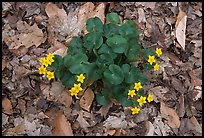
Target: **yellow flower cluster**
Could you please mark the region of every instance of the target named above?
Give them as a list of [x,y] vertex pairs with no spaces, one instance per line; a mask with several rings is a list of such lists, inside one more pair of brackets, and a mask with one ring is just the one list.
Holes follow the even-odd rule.
[[78,93],[82,90],[83,90],[81,87],[81,83],[83,83],[85,78],[86,77],[82,74],[81,73],[78,77],[77,75],[77,82],[81,82],[77,84],[74,84],[74,87],[73,87],[69,90],[71,94],[71,96],[75,96],[73,95],[77,96]]
[[40,58],[41,67],[38,68],[39,72],[39,74],[43,74],[46,75],[47,79],[48,77],[48,80],[54,79],[54,72],[48,71],[46,67],[48,67],[48,65],[51,65],[54,61],[53,57],[54,59],[54,54],[53,53],[49,53],[47,56],[47,57]]
[[[148,58],[148,62],[150,63],[151,66],[155,61],[156,63],[155,56],[150,56],[149,54]],[[156,48],[156,53],[159,58],[162,54],[162,52],[161,48]],[[154,66],[154,71],[157,71],[159,68],[159,66],[157,62]]]
[[[138,100],[137,98],[137,101],[139,104],[141,106],[146,103],[147,103],[146,100],[150,103],[152,100],[153,102],[153,95],[151,94],[149,94],[147,98],[144,96],[140,96]],[[143,88],[141,84],[141,82],[137,82],[139,83],[135,83],[134,88],[133,90],[129,90],[128,93],[128,97],[129,95],[132,99],[135,95],[136,96],[135,90],[138,91]],[[131,108],[132,114],[135,115],[133,114],[138,114],[140,110],[140,108],[138,107],[133,107],[135,108]]]

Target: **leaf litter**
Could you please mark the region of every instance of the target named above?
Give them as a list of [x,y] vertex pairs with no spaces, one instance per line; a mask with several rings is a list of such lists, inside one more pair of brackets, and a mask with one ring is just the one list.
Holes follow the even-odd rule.
[[[2,43],[3,47],[2,64],[2,92],[4,96],[2,100],[3,135],[27,135],[31,136],[36,135],[41,135],[45,136],[50,135],[108,135],[116,136],[127,135],[157,135],[161,136],[172,135],[202,135],[201,128],[202,130],[202,110],[200,107],[202,100],[202,71],[201,56],[202,50],[202,3],[198,2],[191,3],[181,2],[168,2],[164,3],[152,2],[148,3],[138,2],[124,2],[114,3],[98,2],[94,3],[90,2],[79,3],[75,2],[55,3],[40,3],[36,2],[32,3],[20,2],[3,2],[2,5]],[[162,47],[163,54],[161,58],[160,68],[151,84],[146,92],[155,94],[150,108],[145,106],[137,116],[133,116],[128,109],[118,113],[117,110],[113,110],[118,104],[114,102],[105,107],[96,105],[93,91],[88,90],[84,92],[79,99],[72,97],[66,88],[64,88],[60,82],[56,81],[49,83],[44,78],[40,78],[35,72],[39,63],[37,61],[39,57],[46,55],[46,52],[52,52],[64,56],[71,40],[73,36],[81,36],[87,33],[85,26],[88,18],[96,16],[105,22],[106,7],[110,11],[117,12],[123,21],[129,18],[133,19],[142,32],[141,41],[143,47]],[[144,127],[143,131],[137,131]],[[39,89],[36,88],[39,83]]]

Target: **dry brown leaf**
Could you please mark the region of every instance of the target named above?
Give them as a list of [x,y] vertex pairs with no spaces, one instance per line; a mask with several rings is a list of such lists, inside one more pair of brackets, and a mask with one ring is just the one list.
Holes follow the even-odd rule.
[[104,121],[104,125],[102,125],[108,129],[119,128],[126,128],[127,126],[127,120],[126,122],[125,117],[121,116],[122,117],[110,116]]
[[7,65],[7,61],[5,55],[2,60],[2,72]]
[[165,105],[162,101],[160,104],[160,111],[162,116],[166,119],[167,119],[167,123],[170,127],[175,128],[179,128],[180,126],[180,121],[179,117],[174,109],[170,108],[166,106]]
[[155,129],[155,131],[154,131],[156,135],[161,136],[168,136],[168,133],[171,132],[171,128],[165,123],[162,121],[162,117],[159,115],[156,117],[154,117],[154,121],[153,125]]
[[84,93],[83,95],[80,99],[80,105],[81,107],[89,112],[90,110],[90,108],[94,98],[94,94],[92,90],[93,89],[88,88]]
[[191,83],[195,86],[201,86],[202,84],[202,80],[196,77],[194,71],[190,70],[192,71],[188,71],[188,73],[191,78]]
[[51,87],[51,89],[49,85],[46,85],[41,83],[40,85],[40,89],[41,89],[44,96],[49,100],[57,101],[59,99],[62,92],[64,88],[64,86],[60,83],[62,82],[56,82],[58,81],[54,82],[53,82]]
[[46,5],[45,9],[46,13],[48,16],[49,17],[61,15],[59,16],[67,16],[66,12],[62,9],[59,9],[58,6],[50,2]]
[[201,125],[200,125],[195,117],[196,116],[192,116],[190,119],[190,120],[195,127],[195,129],[198,133],[202,133],[202,129]]
[[146,121],[145,124],[145,125],[147,129],[145,136],[153,136],[154,132],[154,130],[155,130],[153,125],[150,121]]
[[115,3],[113,2],[108,3],[110,4],[108,10],[108,11],[112,12],[110,11],[115,7]]
[[6,43],[9,47],[9,49],[17,49],[22,46],[26,46],[24,47],[28,48],[34,45],[38,47],[40,44],[45,42],[46,38],[43,33],[41,29],[38,28],[37,24],[31,25],[33,26],[28,25],[25,21],[18,21],[17,24],[17,28],[20,33],[16,35],[13,36],[10,41],[5,41]]
[[146,19],[144,11],[142,8],[138,8],[138,17],[139,15],[138,20],[139,24],[141,22],[146,23]]
[[96,112],[101,114],[100,115],[104,117],[105,119],[109,110],[111,106],[112,108],[113,103],[111,102],[106,106],[102,106],[99,111]]
[[81,6],[79,11],[78,14],[78,27],[82,29],[84,32],[88,32],[86,30],[86,22],[88,18],[96,17],[100,18],[100,19],[104,24],[105,20],[105,14],[104,16],[105,10],[105,5],[104,3],[100,3],[99,5],[95,7],[93,3],[91,2],[87,2],[87,3]]
[[79,113],[79,115],[77,119],[77,120],[79,123],[81,127],[82,128],[86,130],[89,126],[90,128],[90,124],[83,118],[83,114],[82,109]]
[[179,98],[178,109],[178,113],[179,117],[183,117],[185,113],[185,109],[184,100],[184,96],[182,93]]
[[63,111],[59,111],[55,114],[57,114],[55,119],[54,120],[53,127],[53,131],[52,131],[55,136],[73,136],[73,132],[71,126],[71,125],[63,113]]
[[124,129],[120,128],[118,129],[116,129],[116,131],[114,135],[115,136],[121,136],[125,134],[126,132]]
[[59,99],[59,102],[65,105],[65,107],[69,108],[72,103],[72,98],[70,94],[69,93],[67,88],[65,88],[62,92]]
[[107,130],[106,134],[109,134],[107,135],[113,136],[115,134],[116,130],[112,129],[108,129],[110,130]]
[[161,86],[157,86],[155,87],[150,89],[148,93],[155,95],[153,96],[153,100],[157,103],[160,101],[165,101],[168,99],[164,96],[168,91],[169,93],[169,89],[166,87]]
[[7,97],[4,97],[2,100],[2,105],[3,111],[2,109],[3,113],[10,115],[14,114],[13,113],[12,105],[10,101]]
[[185,50],[185,45],[186,33],[185,35],[186,31],[186,26],[187,16],[179,7],[179,14],[178,14],[175,26],[176,28],[176,36],[177,40],[179,43],[182,49]]

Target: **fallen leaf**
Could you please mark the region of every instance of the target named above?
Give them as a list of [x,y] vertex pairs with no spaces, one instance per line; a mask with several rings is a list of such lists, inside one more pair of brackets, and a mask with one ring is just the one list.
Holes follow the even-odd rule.
[[106,129],[121,128],[126,128],[127,126],[127,122],[123,116],[119,117],[114,116],[110,116],[104,121],[104,125],[102,126],[106,127]]
[[171,80],[172,87],[178,91],[179,93],[183,94],[187,91],[184,87],[182,82],[180,82],[182,81],[176,78],[177,77],[172,77]]
[[155,130],[153,125],[150,121],[146,121],[145,124],[145,125],[147,129],[145,136],[153,136],[154,132],[154,130]]
[[49,85],[46,85],[41,83],[40,85],[40,89],[41,89],[44,96],[49,100],[57,101],[60,97],[61,94],[64,89],[64,87],[61,83],[61,82],[56,81],[54,82],[53,82],[51,87],[51,89]]
[[145,2],[135,2],[136,7],[140,5],[144,6],[144,9],[150,8],[152,11],[155,7],[156,2],[147,2],[149,3]]
[[22,124],[15,126],[17,127],[10,128],[6,131],[5,135],[8,136],[16,136],[22,134],[20,135],[25,134],[25,126],[22,122]]
[[172,132],[170,127],[165,123],[162,121],[162,118],[159,114],[156,118],[155,116],[154,119],[153,125],[155,129],[155,131],[154,131],[156,135],[161,136],[168,136],[168,133],[171,132]]
[[115,7],[115,3],[113,2],[108,3],[110,4],[108,10],[108,11],[112,12],[110,11]]
[[115,136],[121,136],[127,133],[126,132],[124,129],[120,128],[118,129],[116,129],[116,131],[114,135]]
[[64,9],[59,9],[58,6],[50,2],[45,6],[45,11],[48,16],[48,17],[59,16],[57,15],[62,16],[67,16],[66,11],[65,13]]
[[10,101],[7,97],[3,97],[2,102],[3,113],[10,115],[14,114],[13,113],[12,105]]
[[72,103],[72,98],[70,94],[69,93],[68,89],[66,87],[62,92],[59,99],[58,99],[60,103],[64,104],[65,106],[65,107],[69,108]]
[[104,16],[105,10],[105,5],[104,3],[100,3],[99,5],[95,7],[93,3],[91,2],[87,2],[87,3],[81,6],[78,14],[78,27],[82,28],[83,31],[86,32],[85,29],[86,31],[86,23],[87,19],[95,17],[98,17],[104,24],[105,20],[105,14]]
[[178,108],[176,109],[178,109],[178,113],[179,117],[183,117],[185,113],[185,109],[184,100],[184,96],[182,93],[179,98]]
[[5,56],[3,56],[2,63],[2,72],[4,70],[7,65],[7,61]]
[[195,75],[194,71],[190,70],[189,72],[188,70],[188,73],[191,78],[191,83],[195,86],[201,86],[202,84],[202,80],[197,78]]
[[198,133],[202,133],[202,129],[201,125],[200,125],[195,117],[196,116],[192,116],[190,119],[190,120],[195,127],[195,129]]
[[179,117],[174,109],[170,108],[166,106],[165,105],[163,102],[160,102],[160,111],[162,116],[166,119],[167,119],[167,123],[170,127],[175,128],[179,128],[180,126],[180,121]]
[[79,115],[76,120],[78,121],[81,127],[82,128],[86,130],[88,129],[86,128],[90,127],[90,124],[83,118],[83,114],[82,109],[79,113]]
[[104,117],[105,119],[109,110],[111,106],[112,108],[113,103],[111,102],[106,106],[102,106],[99,111],[96,112],[101,114],[100,115]]
[[106,131],[106,135],[107,134],[111,136],[113,136],[115,134],[116,130],[112,129],[110,129]]
[[53,127],[53,135],[58,136],[73,136],[73,132],[71,126],[71,125],[64,115],[63,112],[64,111],[59,111],[55,114],[57,114],[54,120]]
[[10,122],[8,122],[9,116],[5,115],[7,114],[2,113],[2,127]]
[[141,22],[145,23],[146,21],[146,19],[144,11],[142,8],[138,8],[138,17],[139,15],[138,20],[139,24]]
[[32,46],[35,45],[37,47],[42,43],[44,43],[46,39],[46,38],[43,33],[41,29],[38,28],[37,24],[31,25],[33,26],[28,25],[25,21],[18,21],[17,24],[17,29],[19,33],[13,36],[6,36],[11,38],[5,38],[5,43],[9,46],[9,50],[14,50],[20,48],[21,46],[25,46],[27,49]]
[[168,100],[165,96],[166,93],[170,91],[169,90],[167,87],[160,86],[156,86],[156,87],[150,89],[148,93],[151,94],[155,95],[153,96],[153,100],[157,103],[160,101],[164,101]]
[[176,28],[176,36],[177,40],[179,43],[181,47],[181,49],[182,47],[184,51],[185,49],[185,45],[186,33],[185,35],[186,31],[186,26],[187,16],[179,7],[179,14],[178,14],[175,26]]
[[94,98],[94,94],[92,90],[93,89],[88,88],[84,93],[83,95],[80,99],[80,105],[81,107],[89,112],[90,110],[90,108]]

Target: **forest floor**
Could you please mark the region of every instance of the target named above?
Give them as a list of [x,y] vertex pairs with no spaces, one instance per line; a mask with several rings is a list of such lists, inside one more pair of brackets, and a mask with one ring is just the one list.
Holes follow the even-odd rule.
[[[202,2],[112,2],[106,3],[92,2],[57,2],[53,3],[41,2],[3,2],[2,5],[2,135],[7,136],[18,136],[22,135],[35,136],[67,135],[82,136],[88,136],[92,135],[101,136],[132,136],[153,135],[164,136],[168,135],[185,136],[198,136],[202,135]],[[157,47],[162,48],[163,54],[160,61],[160,68],[156,75],[144,88],[146,92],[150,92],[154,94],[154,101],[148,106],[144,106],[138,115],[132,115],[130,110],[115,102],[110,103],[108,106],[103,107],[97,104],[94,96],[89,111],[85,110],[81,107],[80,99],[71,96],[58,80],[50,81],[38,74],[39,58],[44,56],[48,53],[53,52],[63,56],[66,52],[69,43],[73,36],[78,36],[82,35],[86,20],[90,17],[97,16],[104,22],[105,15],[110,12],[114,12],[118,13],[123,21],[131,19],[136,23],[141,32],[140,42],[143,47],[155,49]]]

